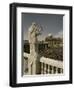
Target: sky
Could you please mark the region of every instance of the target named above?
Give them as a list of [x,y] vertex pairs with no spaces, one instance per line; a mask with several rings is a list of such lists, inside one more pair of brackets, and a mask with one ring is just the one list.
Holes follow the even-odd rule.
[[45,38],[46,37],[51,34],[56,37],[62,37],[63,31],[63,15],[48,14],[42,14],[28,13],[22,13],[22,26],[23,36],[23,40],[28,40],[28,30],[32,23],[33,22],[40,24],[43,29],[41,33],[42,33],[39,37],[38,39],[40,40],[44,40]]

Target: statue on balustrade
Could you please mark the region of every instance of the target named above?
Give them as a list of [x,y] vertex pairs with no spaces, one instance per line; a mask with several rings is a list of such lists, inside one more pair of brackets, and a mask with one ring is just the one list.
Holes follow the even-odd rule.
[[38,49],[38,36],[41,35],[41,30],[42,30],[41,26],[37,24],[34,22],[33,22],[28,31],[28,36],[30,47],[30,55],[28,61],[28,74],[32,75],[30,74],[34,75],[35,74],[39,74],[40,72],[40,65],[38,64],[40,64],[39,60]]

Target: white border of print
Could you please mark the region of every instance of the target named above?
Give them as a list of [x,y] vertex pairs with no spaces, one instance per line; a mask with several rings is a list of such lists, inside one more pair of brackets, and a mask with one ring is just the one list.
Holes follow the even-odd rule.
[[[17,55],[16,53],[17,57],[17,83],[24,83],[39,82],[44,82],[51,81],[49,82],[54,81],[62,81],[69,80],[69,10],[61,10],[57,9],[59,10],[53,9],[46,9],[32,8],[25,8],[27,7],[23,8],[21,7],[19,8],[18,6],[17,11],[17,50],[16,48],[17,52]],[[22,43],[21,39],[22,41],[21,37],[22,39],[21,32],[22,32],[21,29],[22,28],[21,21],[21,13],[38,13],[53,14],[58,14],[62,15],[60,14],[64,15],[63,18],[63,41],[64,45],[63,48],[64,52],[63,50],[63,55],[64,63],[63,61],[64,65],[64,74],[62,75],[57,74],[59,75],[36,75],[26,76],[26,75],[22,77],[21,74],[22,70],[21,72],[21,67],[22,63],[21,65],[22,61],[21,63],[22,52],[22,48],[21,41]]]

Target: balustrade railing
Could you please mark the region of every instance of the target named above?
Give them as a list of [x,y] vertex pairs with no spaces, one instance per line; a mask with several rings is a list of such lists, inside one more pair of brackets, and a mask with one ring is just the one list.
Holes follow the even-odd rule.
[[[55,59],[45,58],[45,57],[42,57],[40,58],[40,67],[41,67],[41,70],[40,71],[41,71],[41,74],[58,74],[59,73],[59,74],[62,74],[63,73],[63,61],[60,61],[60,60],[54,60]],[[24,59],[25,59],[25,57],[27,57],[27,62],[28,62],[28,59],[30,54],[24,53]],[[31,72],[33,72],[31,68]],[[28,74],[28,71],[27,71],[27,74]],[[25,66],[24,67],[25,67]],[[25,68],[24,68],[25,69]]]
[[56,60],[43,57],[40,58],[41,68],[41,74],[52,74],[63,73],[63,61]]

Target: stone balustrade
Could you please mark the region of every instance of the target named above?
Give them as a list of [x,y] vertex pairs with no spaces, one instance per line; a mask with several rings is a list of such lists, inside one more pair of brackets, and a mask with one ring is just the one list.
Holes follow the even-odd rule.
[[[42,57],[40,59],[40,63],[41,71],[40,69],[42,75],[43,74],[54,74],[61,73],[62,75],[63,71],[63,61],[56,60],[48,58]],[[29,56],[30,54],[25,53],[23,54],[25,59],[25,57],[29,58]],[[34,72],[32,70],[31,68],[31,72]],[[28,61],[28,60],[27,58],[27,63]],[[27,73],[28,75],[28,70]],[[23,66],[25,67],[25,65]],[[26,68],[24,68],[24,69],[25,69]]]
[[52,74],[63,73],[63,62],[58,60],[51,59],[49,58],[42,57],[40,58],[41,68],[41,74]]

